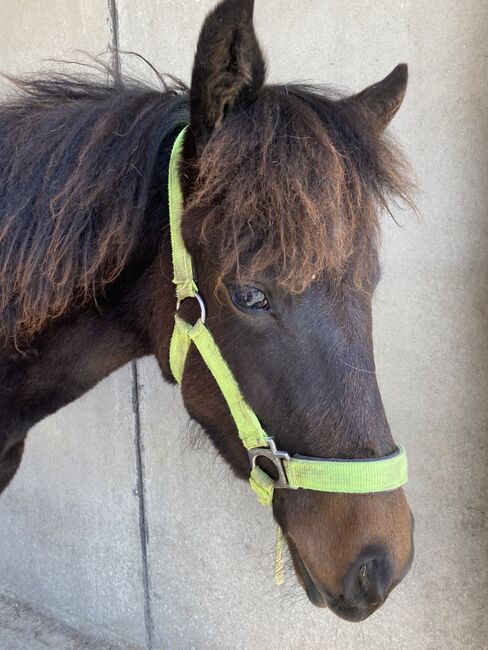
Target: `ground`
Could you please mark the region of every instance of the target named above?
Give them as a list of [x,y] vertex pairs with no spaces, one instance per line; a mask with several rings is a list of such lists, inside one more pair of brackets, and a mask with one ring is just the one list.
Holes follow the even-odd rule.
[[114,644],[99,640],[94,637],[89,638],[85,635],[81,635],[75,630],[59,623],[47,616],[40,614],[29,607],[19,604],[12,599],[0,596],[0,650],[44,650],[48,649],[63,650],[137,650],[137,647],[129,644]]

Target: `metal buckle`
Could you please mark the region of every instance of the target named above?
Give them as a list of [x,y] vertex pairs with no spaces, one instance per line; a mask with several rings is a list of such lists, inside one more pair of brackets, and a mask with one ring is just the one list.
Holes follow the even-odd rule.
[[283,464],[284,460],[290,461],[290,455],[286,452],[278,451],[273,437],[267,437],[266,440],[270,448],[255,448],[247,451],[253,470],[256,465],[257,458],[262,457],[268,458],[276,468],[278,472],[278,478],[275,482],[274,488],[279,488],[296,489],[289,485],[289,484]]
[[183,300],[177,300],[176,309],[178,312],[183,301],[189,298],[195,298],[199,304],[200,308],[201,316],[200,314],[200,319],[204,325],[206,318],[206,309],[204,301],[200,293],[196,292],[194,296],[188,296],[188,298],[184,298]]

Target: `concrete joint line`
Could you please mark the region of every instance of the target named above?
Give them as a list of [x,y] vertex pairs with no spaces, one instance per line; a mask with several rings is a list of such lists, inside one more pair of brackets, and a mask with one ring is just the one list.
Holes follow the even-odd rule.
[[147,648],[152,649],[153,633],[153,623],[151,607],[150,584],[150,578],[148,560],[148,527],[146,511],[145,494],[145,477],[143,453],[143,445],[141,437],[139,381],[137,362],[132,362],[132,404],[134,416],[134,440],[137,478],[136,493],[138,498],[139,512],[139,526],[141,549],[142,571],[144,598],[144,616]]
[[115,82],[119,83],[121,79],[121,66],[119,48],[119,26],[118,13],[117,0],[108,0],[109,19],[109,23],[112,40],[110,46],[112,56],[111,65],[113,72]]

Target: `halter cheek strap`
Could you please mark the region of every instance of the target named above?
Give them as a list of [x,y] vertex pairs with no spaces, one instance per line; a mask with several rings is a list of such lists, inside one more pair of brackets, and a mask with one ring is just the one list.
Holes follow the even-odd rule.
[[[266,434],[253,410],[246,401],[233,374],[205,323],[205,306],[194,279],[192,259],[184,244],[182,233],[183,198],[179,177],[179,165],[187,126],[176,137],[172,150],[169,167],[169,210],[174,282],[176,288],[177,312],[182,301],[188,298],[198,299],[202,315],[193,326],[189,324],[175,313],[175,325],[170,345],[170,369],[176,381],[181,384],[187,356],[192,342],[198,350],[220,389],[235,423],[239,436],[250,457],[250,485],[263,505],[272,505],[274,489],[307,489],[325,492],[365,494],[395,490],[407,482],[407,461],[404,449],[398,446],[392,455],[380,458],[351,460],[312,458],[288,454],[277,449],[274,439]],[[275,465],[279,479],[274,479],[257,465],[258,457],[266,457]]]

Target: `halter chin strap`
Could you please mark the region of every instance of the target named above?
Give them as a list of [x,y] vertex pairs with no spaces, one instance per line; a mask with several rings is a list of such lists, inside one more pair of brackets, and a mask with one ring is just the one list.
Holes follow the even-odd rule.
[[[239,436],[250,457],[250,485],[263,505],[272,505],[274,489],[280,488],[295,489],[301,488],[326,492],[363,494],[390,491],[398,488],[407,482],[407,461],[404,449],[399,446],[391,455],[380,458],[350,460],[313,458],[296,455],[292,457],[287,453],[277,449],[274,439],[266,434],[253,410],[245,400],[233,373],[224,359],[211,333],[205,325],[205,306],[194,279],[192,259],[185,247],[182,235],[183,196],[179,179],[179,165],[187,126],[179,134],[173,145],[169,167],[169,210],[174,282],[176,288],[177,312],[182,301],[188,298],[198,299],[201,310],[201,316],[194,325],[188,324],[176,314],[174,330],[170,345],[170,369],[176,381],[181,384],[186,360],[191,343],[195,345],[213,376],[225,399],[237,428]],[[267,457],[277,469],[278,479],[274,479],[257,465],[258,457]]]

